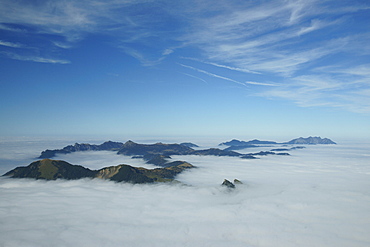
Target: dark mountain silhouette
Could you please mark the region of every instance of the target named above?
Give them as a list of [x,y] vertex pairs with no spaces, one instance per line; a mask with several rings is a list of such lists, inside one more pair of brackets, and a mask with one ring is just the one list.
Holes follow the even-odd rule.
[[299,149],[303,149],[306,147],[300,146],[295,146],[297,147],[287,148],[281,148],[271,149],[270,151],[276,152],[287,151]]
[[40,156],[37,158],[43,159],[47,158],[51,158],[58,154],[66,154],[79,151],[90,151],[88,150],[95,151],[116,151],[120,149],[124,144],[120,142],[116,142],[108,141],[102,144],[98,145],[90,144],[81,143],[83,144],[76,143],[73,145],[69,145],[65,147],[62,149],[48,150],[48,149],[42,152]]
[[227,148],[226,148],[222,150],[229,151],[233,151],[245,149],[246,148],[250,148],[257,147],[259,146],[247,144],[245,145],[235,146],[231,146]]
[[199,147],[199,146],[193,143],[187,142],[183,142],[185,143],[180,143],[180,145],[186,146],[191,148],[198,147]]
[[220,143],[219,146],[228,146],[230,147],[223,149],[227,151],[239,150],[247,148],[258,147],[258,145],[270,145],[277,144],[276,142],[272,141],[263,141],[257,140],[257,139],[246,142],[247,141],[241,141],[234,139],[228,142]]
[[232,140],[227,142],[220,143],[219,146],[225,145],[228,146],[249,146],[253,147],[254,145],[251,143],[244,141],[242,141],[235,139]]
[[237,156],[241,156],[241,154],[233,151],[223,150],[215,148],[209,148],[211,149],[201,150],[197,150],[192,152],[191,154],[194,155],[205,155],[222,156],[230,156],[234,157]]
[[238,150],[251,147],[255,147],[259,145],[266,145],[287,144],[304,144],[308,145],[321,144],[337,144],[331,140],[327,138],[315,137],[311,137],[311,136],[307,138],[300,137],[287,142],[280,143],[273,141],[261,141],[256,139],[247,142],[234,139],[230,141],[221,143],[218,145],[223,145],[230,146],[227,148],[223,150]]
[[151,144],[139,144],[132,141],[128,141],[118,150],[117,154],[130,155],[145,155],[152,154],[173,155],[184,155],[192,153],[194,150],[191,148],[183,145],[177,144],[165,144],[161,143]]
[[310,145],[323,144],[337,144],[331,140],[327,138],[315,137],[311,137],[311,136],[307,138],[299,137],[301,138],[297,138],[283,144],[306,144]]
[[67,146],[62,149],[48,150],[43,151],[39,157],[40,158],[51,158],[58,154],[65,154],[80,151],[86,151],[90,150],[97,151],[104,150],[117,151],[117,154],[132,156],[135,158],[142,158],[151,164],[159,165],[162,163],[166,163],[166,159],[169,159],[171,155],[205,155],[228,156],[240,156],[241,154],[227,150],[216,149],[196,150],[193,149],[187,145],[179,144],[166,144],[162,143],[148,144],[139,144],[130,140],[125,143],[115,142],[106,142],[100,145],[83,144],[79,144],[71,145]]
[[[248,142],[240,141],[235,139],[229,142],[222,143],[219,145],[229,145],[231,146],[223,150],[217,148],[213,148],[201,150],[195,150],[190,147],[193,143],[171,144],[158,143],[152,144],[139,144],[130,140],[125,143],[108,141],[99,145],[82,143],[83,144],[76,143],[73,145],[69,145],[61,149],[49,150],[44,150],[38,158],[51,158],[58,154],[65,154],[82,151],[98,151],[105,150],[116,151],[117,154],[133,156],[132,158],[140,158],[145,160],[149,164],[153,164],[159,166],[166,167],[173,162],[170,163],[171,155],[203,155],[222,156],[239,157],[245,159],[253,159],[257,156],[272,154],[281,155],[290,155],[287,153],[275,153],[274,150],[279,152],[296,149],[305,147],[299,146],[290,148],[278,149],[256,153],[243,154],[233,151],[234,150],[242,149],[248,147],[259,147],[256,145],[268,145],[279,144],[272,141],[261,141],[256,139]],[[330,139],[317,137],[311,137],[307,138],[300,138],[294,139],[284,144],[330,144],[334,143]],[[57,178],[61,178],[65,176],[62,174],[52,174]],[[21,168],[16,175],[21,176]],[[53,166],[48,167],[53,170]],[[35,177],[39,176],[34,174]],[[128,171],[129,169],[124,168]]]
[[172,158],[169,156],[158,154],[146,154],[148,155],[144,155],[143,158],[146,162],[147,164],[151,164],[159,166],[163,166],[170,161],[167,161]]

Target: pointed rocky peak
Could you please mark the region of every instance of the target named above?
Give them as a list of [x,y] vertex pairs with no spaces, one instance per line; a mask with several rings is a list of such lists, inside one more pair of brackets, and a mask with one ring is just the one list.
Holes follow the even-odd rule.
[[124,147],[132,147],[138,145],[138,144],[130,140],[128,140],[124,145]]
[[114,145],[118,143],[119,142],[115,142],[108,140],[110,141],[106,141],[99,146],[108,145]]
[[236,179],[234,179],[234,184],[243,184],[240,180]]
[[124,144],[120,142],[107,141],[105,142],[100,145],[99,146],[99,150],[115,150],[121,148]]
[[235,188],[235,185],[233,183],[226,179],[225,178],[222,184],[222,186],[225,186],[229,188]]
[[219,146],[225,145],[228,146],[234,146],[243,145],[241,144],[246,143],[244,142],[236,139],[232,139],[231,141],[220,143]]

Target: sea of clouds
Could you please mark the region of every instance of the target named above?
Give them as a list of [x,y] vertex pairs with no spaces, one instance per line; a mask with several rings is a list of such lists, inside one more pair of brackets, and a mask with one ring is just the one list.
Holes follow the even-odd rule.
[[[185,160],[198,167],[180,174],[177,178],[183,184],[155,184],[135,185],[95,179],[45,181],[41,180],[0,178],[0,246],[129,246],[259,246],[263,247],[290,246],[352,246],[370,246],[370,144],[339,143],[338,145],[318,145],[290,151],[291,156],[264,156],[257,160],[245,160],[233,157],[195,156],[173,156],[172,160]],[[65,140],[54,142],[40,140],[32,141],[1,139],[0,144],[0,174],[21,165],[27,165],[45,149],[61,148],[70,143]],[[125,163],[135,166],[155,167],[145,164],[142,160],[118,155],[113,152],[83,152],[61,155],[55,158],[94,169]],[[232,190],[220,186],[224,179],[232,180],[238,178],[243,184]],[[245,153],[271,149],[263,147],[239,151]]]

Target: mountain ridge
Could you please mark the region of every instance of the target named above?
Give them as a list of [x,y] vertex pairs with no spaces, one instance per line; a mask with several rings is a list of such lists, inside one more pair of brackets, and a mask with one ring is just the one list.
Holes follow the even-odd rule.
[[305,144],[310,145],[323,144],[327,145],[328,144],[336,144],[336,143],[328,138],[314,137],[310,137],[312,136],[305,138],[301,137],[294,139],[283,144]]
[[196,167],[187,162],[183,161],[176,161],[169,163],[163,168],[148,169],[140,167],[139,168],[124,164],[106,167],[98,170],[91,170],[79,165],[74,165],[62,160],[42,159],[31,163],[30,165],[16,168],[4,174],[3,176],[7,176],[13,178],[30,178],[50,180],[63,179],[72,180],[86,178],[94,178],[105,179],[118,182],[143,183],[166,182],[172,182],[177,175],[187,169],[194,168]]
[[109,141],[99,145],[91,144],[82,144],[76,143],[73,145],[69,145],[61,149],[47,150],[41,152],[39,159],[52,158],[59,154],[66,154],[81,151],[99,151],[103,150],[108,151],[117,151],[117,154],[131,156],[135,156],[135,158],[143,158],[158,155],[167,156],[168,159],[170,155],[205,155],[228,156],[237,156],[241,154],[235,152],[231,152],[227,150],[215,149],[195,150],[188,146],[190,145],[178,144],[166,144],[162,143],[148,144],[140,144],[130,140],[125,143],[117,142],[113,142]]
[[288,144],[296,144],[309,145],[326,144],[324,145],[331,144],[336,144],[335,142],[328,138],[322,138],[318,136],[314,137],[310,136],[306,138],[301,137],[285,142],[280,143],[273,141],[263,141],[256,139],[249,141],[241,141],[236,139],[232,139],[231,141],[220,143],[219,146],[228,146],[230,147],[223,150],[236,150],[251,147],[259,147],[256,145],[270,145],[283,144],[281,145]]
[[[132,158],[141,158],[147,163],[163,167],[167,166],[172,155],[204,155],[221,156],[240,157],[244,159],[253,159],[255,155],[261,155],[261,153],[255,153],[243,154],[233,151],[246,148],[255,147],[259,147],[259,145],[293,145],[298,144],[305,145],[328,144],[337,144],[328,138],[314,137],[305,138],[301,137],[287,141],[289,142],[278,143],[274,141],[263,141],[256,139],[247,142],[234,139],[228,142],[219,143],[219,146],[230,146],[224,149],[212,148],[200,150],[194,150],[193,148],[189,147],[191,143],[173,144],[165,144],[160,142],[153,144],[141,144],[128,140],[126,143],[109,141],[103,143],[99,145],[83,143],[82,144],[76,143],[73,145],[69,145],[61,149],[47,150],[41,152],[39,159],[49,159],[59,154],[66,154],[81,151],[96,151],[105,150],[114,151],[118,154],[132,156]],[[288,149],[274,149],[264,154],[290,155],[287,153],[274,153],[274,151],[287,151],[303,147],[295,147]]]
[[52,158],[58,154],[66,154],[79,151],[116,151],[120,149],[124,144],[120,142],[107,141],[99,145],[83,143],[76,143],[73,145],[69,145],[61,149],[56,149],[52,150],[46,149],[47,150],[41,152],[41,155],[37,158],[43,159],[48,158]]

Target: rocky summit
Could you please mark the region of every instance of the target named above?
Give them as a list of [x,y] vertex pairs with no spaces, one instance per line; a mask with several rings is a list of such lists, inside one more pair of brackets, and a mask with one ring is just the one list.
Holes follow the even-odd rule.
[[222,186],[223,186],[234,189],[235,187],[235,185],[233,183],[226,179],[225,178],[222,184]]
[[51,180],[60,179],[58,178],[65,179],[77,179],[89,177],[91,178],[96,176],[96,172],[84,167],[77,165],[73,165],[67,162],[60,160],[43,159],[43,160],[36,161],[32,163],[26,167],[17,167],[3,175],[15,178],[31,178]]

